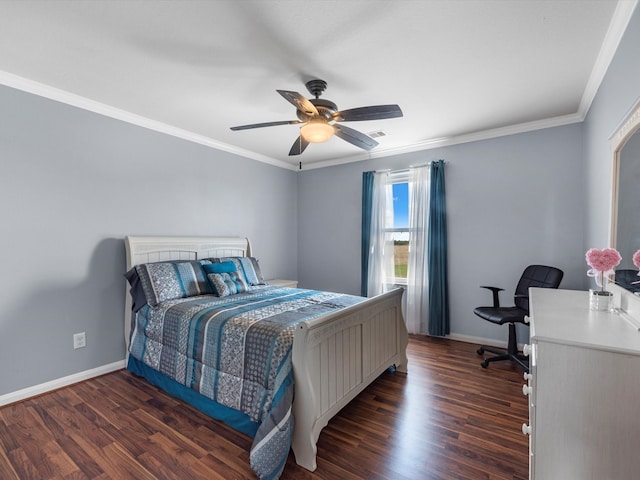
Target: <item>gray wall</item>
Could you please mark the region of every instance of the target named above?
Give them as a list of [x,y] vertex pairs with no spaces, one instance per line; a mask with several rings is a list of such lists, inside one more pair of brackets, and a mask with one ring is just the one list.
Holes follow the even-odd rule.
[[584,122],[584,165],[586,185],[583,201],[585,206],[586,232],[583,248],[597,247],[601,248],[609,244],[611,207],[612,164],[613,158],[609,139],[629,111],[640,98],[640,30],[640,9],[636,9]]
[[[125,252],[123,240],[125,235],[248,235],[266,276],[296,278],[296,173],[185,141],[5,87],[0,87],[0,236],[2,240],[0,255],[3,273],[0,284],[0,395],[124,359],[123,322]],[[72,350],[72,333],[86,331],[87,348]]]
[[580,288],[584,276],[582,242],[583,233],[581,153],[582,127],[578,124],[510,136],[321,169],[302,172],[299,179],[298,235],[299,247],[298,276],[302,287],[342,291],[357,294],[360,290],[361,180],[363,171],[379,169],[400,169],[442,158],[445,164],[448,222],[451,331],[461,338],[467,336],[505,340],[506,332],[474,316],[473,307],[490,303],[490,293],[478,285],[495,285],[507,289],[502,298],[505,303],[511,302],[516,283],[526,265],[536,263],[556,265],[565,271],[564,288]]

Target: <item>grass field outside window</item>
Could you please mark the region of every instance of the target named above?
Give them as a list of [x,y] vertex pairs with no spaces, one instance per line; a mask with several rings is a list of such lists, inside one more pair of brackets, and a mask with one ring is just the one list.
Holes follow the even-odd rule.
[[394,240],[394,274],[396,278],[406,279],[407,277],[408,258],[409,248],[409,242],[402,240]]

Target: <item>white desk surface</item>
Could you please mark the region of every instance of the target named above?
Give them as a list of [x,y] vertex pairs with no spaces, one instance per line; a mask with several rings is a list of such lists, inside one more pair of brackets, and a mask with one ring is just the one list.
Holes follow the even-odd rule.
[[589,310],[588,291],[535,288],[530,288],[531,342],[538,341],[545,341],[636,355],[640,354],[640,331],[621,315],[615,313]]

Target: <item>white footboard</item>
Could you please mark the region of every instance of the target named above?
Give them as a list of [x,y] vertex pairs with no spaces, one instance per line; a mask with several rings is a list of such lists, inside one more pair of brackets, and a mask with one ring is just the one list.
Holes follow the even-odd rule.
[[293,365],[295,381],[295,394],[293,408],[295,423],[292,447],[298,464],[311,471],[316,469],[317,442],[320,432],[332,417],[390,366],[395,365],[398,370],[406,373],[407,363],[406,350],[408,338],[401,309],[402,289],[397,289],[373,298],[362,304],[352,306],[337,313],[302,323],[296,331],[293,348]]

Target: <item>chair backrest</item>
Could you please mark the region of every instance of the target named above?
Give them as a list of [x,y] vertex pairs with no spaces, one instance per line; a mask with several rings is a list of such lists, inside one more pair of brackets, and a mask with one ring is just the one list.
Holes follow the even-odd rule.
[[515,305],[529,312],[529,306],[528,291],[530,287],[553,288],[558,288],[563,277],[563,271],[555,267],[540,265],[529,265],[524,271],[517,285],[515,293]]

